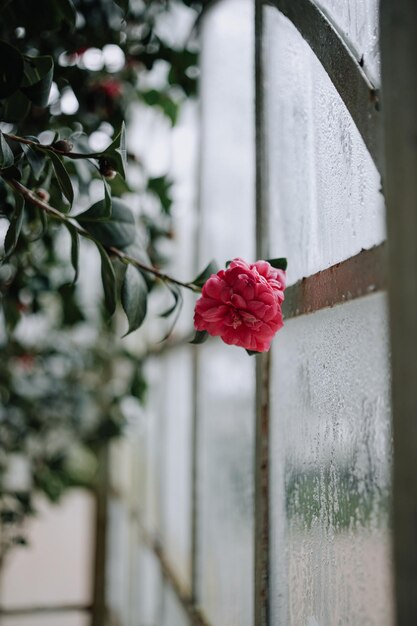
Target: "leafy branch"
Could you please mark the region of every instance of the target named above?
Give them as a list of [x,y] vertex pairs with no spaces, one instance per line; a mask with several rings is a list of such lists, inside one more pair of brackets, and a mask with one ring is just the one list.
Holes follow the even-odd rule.
[[[75,219],[62,213],[44,201],[32,191],[14,179],[6,180],[6,183],[23,197],[34,205],[46,212],[50,216],[65,224],[70,224],[75,230],[79,234],[85,238],[90,240],[97,244],[98,242],[88,231],[81,227],[76,223]],[[164,282],[168,282],[190,290],[196,293],[200,293],[202,289],[193,282],[183,282],[161,271],[156,268],[143,263],[113,246],[106,248],[117,258],[136,267],[140,270],[152,275]]]

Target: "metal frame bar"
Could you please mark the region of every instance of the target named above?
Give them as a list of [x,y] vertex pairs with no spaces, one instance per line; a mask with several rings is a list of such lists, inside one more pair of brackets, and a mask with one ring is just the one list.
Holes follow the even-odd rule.
[[417,164],[417,75],[415,69],[417,57],[417,3],[413,0],[381,0],[381,50],[382,84],[386,166],[384,180],[386,194],[389,253],[389,288],[392,364],[393,441],[394,449],[393,484],[394,569],[395,573],[397,626],[414,626],[417,622],[417,483],[415,475],[415,463],[417,452],[417,372],[416,358],[417,348]]
[[[270,553],[269,520],[269,389],[271,356],[267,353],[257,358],[256,369],[256,406],[255,421],[254,490],[254,545],[255,567],[254,610],[254,625],[259,626],[269,626],[270,617],[269,598],[269,563]],[[266,179],[267,175],[265,145],[263,67],[263,0],[255,0],[255,162],[256,226],[256,246],[257,258],[269,258],[269,248],[268,223],[269,217]]]
[[160,541],[152,536],[138,519],[138,524],[143,545],[153,553],[157,559],[164,579],[168,583],[187,616],[190,622],[194,626],[211,626],[202,613],[196,604],[193,591],[189,594],[184,588],[183,584],[179,581],[166,556]]
[[13,607],[5,608],[7,607],[0,608],[0,616],[5,616],[13,617],[26,616],[56,613],[67,613],[76,612],[91,613],[93,609],[93,605],[85,605],[70,604],[66,605],[30,606],[20,607]]
[[345,104],[367,147],[379,171],[383,170],[382,156],[381,117],[379,111],[379,96],[378,91],[368,78],[360,64],[361,60],[356,58],[349,44],[335,28],[327,17],[312,0],[264,0],[264,4],[273,6],[289,19],[308,43],[328,74]]
[[283,307],[283,312],[286,319],[314,312],[353,299],[386,289],[387,285],[387,247],[385,243],[367,250],[363,250],[358,254],[329,268],[301,280],[286,289]]

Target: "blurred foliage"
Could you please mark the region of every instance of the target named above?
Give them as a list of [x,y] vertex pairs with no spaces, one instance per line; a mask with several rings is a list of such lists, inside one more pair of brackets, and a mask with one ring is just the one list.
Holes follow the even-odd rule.
[[[186,41],[173,43],[160,26],[175,17],[175,11],[189,11],[191,25],[197,21],[204,3],[185,0],[37,0],[0,0],[0,225],[6,225],[0,271],[0,344],[3,352],[0,362],[0,555],[14,544],[24,544],[24,519],[33,512],[33,493],[38,488],[54,501],[71,485],[93,485],[96,471],[95,450],[105,441],[121,433],[124,425],[123,400],[129,398],[142,403],[147,388],[140,363],[117,342],[110,317],[120,301],[128,319],[129,333],[141,325],[145,316],[148,295],[158,281],[166,284],[174,294],[175,304],[169,312],[174,315],[181,301],[177,285],[157,271],[163,260],[158,251],[159,240],[172,237],[171,211],[171,181],[168,176],[150,177],[139,155],[128,153],[124,126],[135,106],[156,108],[174,126],[182,103],[196,93],[198,52],[192,27]],[[92,248],[100,254],[104,303],[87,300]],[[16,459],[24,459],[27,467],[26,483],[20,486],[12,472]]]

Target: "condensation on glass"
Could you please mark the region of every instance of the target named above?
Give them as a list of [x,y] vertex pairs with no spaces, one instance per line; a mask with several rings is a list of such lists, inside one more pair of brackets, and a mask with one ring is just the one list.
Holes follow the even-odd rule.
[[[226,346],[217,338],[198,349],[197,400],[198,434],[197,511],[197,558],[198,602],[208,621],[213,624],[234,624],[249,626],[253,625],[253,594],[254,572],[253,541],[253,479],[255,364],[237,348]],[[204,19],[202,31],[201,84],[202,117],[201,136],[201,200],[200,267],[214,257],[221,264],[237,255],[254,260],[255,248],[254,166],[253,3],[249,0],[227,0],[213,6]]]
[[[29,543],[28,547],[16,547],[6,558],[2,568],[0,584],[0,604],[3,609],[28,609],[38,605],[49,607],[70,605],[87,606],[91,604],[93,591],[91,573],[93,568],[94,544],[95,504],[91,493],[83,489],[72,489],[62,499],[59,506],[52,504],[41,494],[35,499],[35,509],[37,513],[28,523],[26,530]],[[18,617],[10,617],[10,622],[16,621]],[[1,624],[6,617],[0,616]]]
[[132,619],[129,625],[134,626],[138,624],[141,626],[155,626],[161,624],[163,603],[162,602],[163,584],[161,572],[158,560],[152,552],[144,546],[140,545],[137,555],[138,559],[138,574],[135,580],[136,590],[135,606],[133,612]]
[[163,616],[161,626],[190,626],[187,616],[172,589],[167,584],[164,589],[162,598],[163,606],[162,612]]
[[164,390],[161,408],[161,418],[163,422],[163,434],[159,443],[161,447],[162,521],[162,543],[171,566],[183,587],[191,591],[191,522],[192,516],[191,493],[191,469],[193,398],[192,394],[193,376],[193,348],[189,346],[169,352],[159,360],[162,371]]
[[131,552],[130,539],[129,511],[127,502],[120,498],[111,498],[108,505],[108,524],[109,532],[107,538],[107,544],[106,593],[110,613],[114,618],[118,619],[124,624],[128,624],[129,606],[129,576]]
[[288,278],[290,283],[328,267],[382,242],[385,237],[385,214],[379,174],[350,115],[327,74],[309,46],[291,22],[274,8],[268,6],[265,10],[265,46],[264,50],[266,149],[267,153],[268,199],[270,214],[270,248],[272,256],[285,256],[289,258]]
[[317,4],[342,36],[345,42],[352,51],[355,57],[362,65],[366,74],[370,78],[374,85],[378,86],[380,82],[379,24],[379,0],[353,0],[342,2],[338,0],[315,0]]
[[274,626],[331,626],[338,624],[346,625],[393,626],[389,512],[391,447],[389,383],[389,353],[385,294],[377,294],[288,321],[275,343],[273,357],[271,423],[271,502],[272,562],[271,593]]

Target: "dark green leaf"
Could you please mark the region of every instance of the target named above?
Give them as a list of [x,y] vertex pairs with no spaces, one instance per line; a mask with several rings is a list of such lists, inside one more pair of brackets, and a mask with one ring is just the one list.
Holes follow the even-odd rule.
[[166,310],[162,313],[161,312],[160,317],[164,318],[168,318],[172,314],[173,314],[179,304],[181,300],[181,294],[179,290],[175,285],[171,285],[167,283],[166,285],[171,292],[174,297],[174,303]]
[[280,269],[285,271],[287,268],[287,259],[285,258],[276,258],[272,259],[268,259],[267,262],[273,267],[277,269]]
[[101,244],[97,242],[95,242],[101,257],[101,274],[104,292],[105,305],[109,315],[113,315],[116,307],[116,275],[111,261],[107,253]]
[[26,56],[24,59],[24,77],[21,89],[24,94],[37,106],[44,107],[47,105],[53,77],[54,65],[53,59],[49,56],[33,57]]
[[79,270],[79,247],[80,245],[79,240],[79,236],[75,227],[75,226],[68,221],[65,221],[64,223],[68,230],[71,237],[71,262],[74,269],[74,277],[72,283],[73,284],[77,281]]
[[59,0],[59,2],[55,2],[58,10],[64,21],[66,21],[69,25],[72,30],[75,28],[76,22],[77,13],[74,5],[72,0]]
[[1,102],[0,113],[2,121],[8,122],[10,123],[19,122],[26,118],[30,110],[30,100],[19,90]]
[[34,176],[36,180],[39,180],[45,166],[46,162],[46,158],[44,154],[34,149],[30,145],[24,144],[20,144],[23,150],[31,168]]
[[172,186],[172,181],[168,180],[166,176],[162,176],[155,178],[150,178],[148,181],[148,190],[158,196],[161,203],[162,208],[165,213],[169,215],[172,203],[172,199],[170,194],[170,190]]
[[260,352],[256,351],[254,351],[246,349],[247,354],[250,356],[252,356],[261,354]]
[[85,316],[79,306],[77,299],[77,291],[75,285],[73,284],[65,284],[60,286],[58,290],[60,297],[61,295],[62,319],[62,324],[65,326],[72,326],[77,323],[85,321]]
[[1,40],[0,43],[0,99],[2,99],[12,95],[19,87],[23,78],[23,57],[17,49]]
[[3,262],[12,254],[17,244],[23,223],[24,211],[24,200],[21,195],[15,194],[15,207],[5,239],[4,244],[4,255],[1,262]]
[[102,154],[101,156],[109,160],[113,165],[115,170],[125,179],[126,175],[127,161],[126,140],[125,133],[125,124],[122,123],[121,129],[113,141],[109,146]]
[[107,219],[110,219],[112,212],[112,200],[110,187],[105,178],[102,178],[104,187],[104,204],[105,214],[107,217]]
[[183,301],[183,297],[180,290],[178,286],[172,283],[166,283],[166,285],[173,295],[175,300],[174,305],[169,309],[162,314],[161,313],[161,317],[168,317],[175,312],[174,318],[168,331],[165,336],[161,339],[161,343],[162,342],[169,338],[174,328],[179,316],[181,312]]
[[129,0],[114,0],[115,4],[117,4],[123,11],[126,15],[129,9]]
[[48,150],[48,155],[52,162],[57,180],[61,190],[63,194],[66,198],[71,206],[72,206],[74,198],[74,193],[70,177],[66,169],[61,157],[50,150]]
[[218,267],[215,261],[212,260],[206,267],[192,282],[195,286],[202,287],[208,279],[212,274],[216,274],[218,271]]
[[177,119],[179,107],[178,103],[173,100],[168,94],[162,92],[155,89],[150,90],[140,94],[146,104],[150,106],[156,106],[160,108],[163,112],[170,120],[173,126],[175,124]]
[[0,130],[0,169],[5,169],[11,167],[14,163],[14,157],[13,153],[6,140],[2,132]]
[[128,265],[122,286],[121,299],[123,308],[126,314],[129,326],[125,336],[132,332],[140,327],[146,315],[147,307],[147,300],[148,290],[146,282],[141,272],[132,265]]
[[208,338],[209,335],[207,331],[196,331],[194,338],[188,343],[193,344],[201,344],[205,342]]
[[106,204],[104,200],[97,202],[85,212],[75,217],[91,235],[107,247],[113,246],[119,248],[124,248],[134,242],[136,235],[135,222],[134,217],[129,207],[118,199],[113,199],[112,204],[112,212],[110,218],[106,218],[107,212]]

